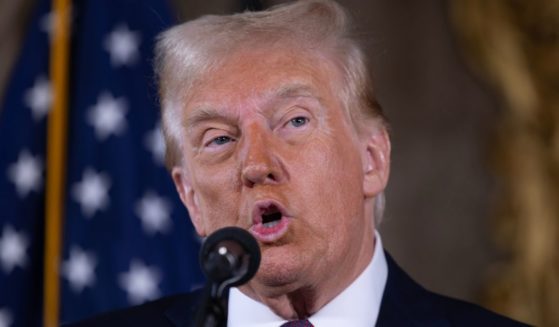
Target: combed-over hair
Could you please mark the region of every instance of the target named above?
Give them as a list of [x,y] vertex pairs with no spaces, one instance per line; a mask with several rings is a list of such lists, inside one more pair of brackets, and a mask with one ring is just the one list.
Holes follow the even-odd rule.
[[[341,102],[353,123],[358,128],[371,118],[386,122],[381,108],[375,98],[363,50],[356,38],[352,36],[352,25],[346,11],[334,1],[326,0],[302,0],[291,3],[275,6],[266,11],[250,12],[222,16],[212,15],[204,16],[171,28],[160,35],[157,42],[155,52],[155,68],[158,81],[162,114],[162,124],[166,147],[166,165],[169,170],[181,164],[180,137],[180,113],[191,95],[191,90],[199,80],[216,68],[232,54],[239,50],[256,49],[292,48],[298,52],[318,54],[331,60],[341,73],[342,87],[339,94]],[[375,201],[377,206],[385,201]]]

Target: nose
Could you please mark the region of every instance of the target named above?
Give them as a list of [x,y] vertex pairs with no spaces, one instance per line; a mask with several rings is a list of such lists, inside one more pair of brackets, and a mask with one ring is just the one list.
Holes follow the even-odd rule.
[[244,185],[251,188],[257,185],[272,185],[282,183],[285,177],[277,148],[274,144],[273,135],[259,127],[254,127],[247,132],[242,139],[241,156],[241,178]]

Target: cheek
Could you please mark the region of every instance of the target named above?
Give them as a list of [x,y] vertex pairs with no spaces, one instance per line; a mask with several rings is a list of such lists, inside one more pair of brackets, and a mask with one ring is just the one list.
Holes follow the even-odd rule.
[[349,255],[352,249],[352,240],[358,239],[366,227],[363,218],[364,202],[362,192],[362,167],[360,157],[348,143],[322,141],[314,144],[313,149],[308,149],[298,160],[300,170],[292,174],[292,181],[297,181],[293,187],[300,196],[296,202],[303,210],[305,235],[300,237],[310,242],[306,246],[320,249],[320,256],[327,258],[338,258]]
[[[362,181],[363,177],[361,159],[357,149],[349,142],[342,140],[338,141],[326,138],[312,142],[312,146],[305,147],[301,152],[297,161],[297,166],[292,169],[291,179],[297,192],[303,192],[304,207],[311,208],[315,212],[310,214],[316,217],[312,220],[320,220],[322,224],[330,226],[340,219],[351,219],[359,216],[363,209]],[[334,221],[327,224],[323,223],[327,221]]]
[[194,188],[197,190],[197,196],[200,206],[201,215],[203,220],[207,227],[212,231],[227,224],[231,224],[238,211],[236,207],[233,208],[234,204],[239,202],[237,198],[238,194],[236,190],[239,185],[235,178],[235,170],[230,168],[222,167],[198,167]]
[[308,163],[310,172],[316,174],[320,181],[330,186],[332,192],[328,193],[343,195],[344,192],[340,192],[341,189],[350,189],[352,194],[356,194],[354,187],[361,187],[363,176],[361,159],[358,148],[350,141],[331,139],[329,140],[320,140],[313,145],[312,149],[307,150],[308,156],[304,161]]

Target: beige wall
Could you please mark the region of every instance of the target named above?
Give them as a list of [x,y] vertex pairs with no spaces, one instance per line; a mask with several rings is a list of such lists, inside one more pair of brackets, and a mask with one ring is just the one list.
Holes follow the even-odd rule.
[[[372,34],[371,51],[375,79],[380,99],[392,121],[393,133],[393,157],[392,174],[387,196],[387,210],[385,223],[381,228],[387,248],[413,277],[429,288],[448,295],[475,301],[489,264],[494,258],[489,232],[489,215],[492,183],[486,167],[487,140],[497,113],[495,101],[470,75],[461,61],[454,45],[446,14],[445,1],[385,1],[370,2],[369,8],[356,11],[360,20]],[[348,1],[349,6],[357,6],[360,1]]]

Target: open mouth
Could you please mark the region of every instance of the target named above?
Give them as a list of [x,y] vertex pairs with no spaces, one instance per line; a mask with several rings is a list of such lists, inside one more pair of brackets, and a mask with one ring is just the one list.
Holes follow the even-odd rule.
[[272,204],[272,205],[268,207],[263,209],[263,211],[261,215],[263,227],[270,228],[275,226],[280,223],[282,216],[282,214],[278,207],[276,206]]
[[278,203],[271,200],[265,200],[263,201],[259,201],[254,204],[252,218],[253,224],[249,230],[257,240],[263,243],[272,243],[282,238],[287,231],[290,223],[289,220],[290,214]]

